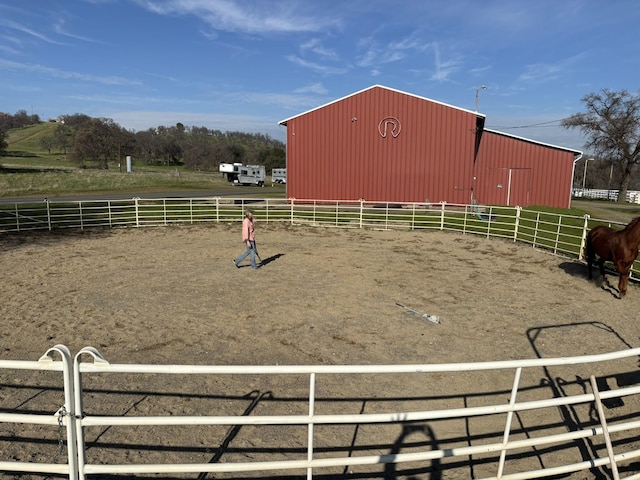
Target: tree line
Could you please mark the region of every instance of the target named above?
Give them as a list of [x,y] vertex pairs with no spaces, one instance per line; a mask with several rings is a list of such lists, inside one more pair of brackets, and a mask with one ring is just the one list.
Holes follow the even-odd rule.
[[[42,135],[39,146],[50,153],[54,149],[62,151],[78,166],[108,169],[110,165],[122,163],[126,156],[133,156],[137,162],[149,165],[183,166],[188,169],[199,171],[217,171],[220,163],[236,163],[264,165],[267,170],[286,167],[286,153],[284,143],[263,134],[236,132],[224,132],[203,127],[189,127],[179,123],[174,126],[161,126],[138,132],[128,131],[109,118],[93,118],[81,113],[63,115],[54,120],[56,126],[51,134]],[[22,109],[14,115],[0,115],[0,154],[6,154],[7,145],[6,134],[10,129],[43,123],[37,115],[27,115]]]

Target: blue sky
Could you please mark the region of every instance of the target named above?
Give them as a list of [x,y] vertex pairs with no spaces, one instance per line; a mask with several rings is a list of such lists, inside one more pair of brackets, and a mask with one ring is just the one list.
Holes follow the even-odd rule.
[[584,140],[578,133],[561,129],[558,120],[585,109],[580,100],[587,93],[608,89],[638,92],[640,73],[640,3],[636,0],[498,0],[123,0],[0,0],[0,110],[12,114],[23,109],[46,120],[63,114],[83,113],[93,117],[109,117],[125,128],[137,131],[177,123],[214,129],[264,133],[284,141],[286,132],[277,122],[377,84],[474,111],[476,94],[488,127],[535,140],[582,150]]

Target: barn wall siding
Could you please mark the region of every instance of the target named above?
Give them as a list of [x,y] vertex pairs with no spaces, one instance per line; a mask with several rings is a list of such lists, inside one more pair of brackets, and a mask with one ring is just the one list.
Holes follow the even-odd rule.
[[400,93],[383,89],[372,89],[287,121],[288,145],[288,195],[295,198],[319,198],[323,199],[407,202],[441,201],[464,203],[469,201],[473,168],[473,149],[475,138],[475,114]]
[[377,202],[442,202],[468,204],[474,197],[479,203],[526,206],[534,204],[565,208],[569,206],[574,160],[578,152],[542,144],[488,130],[483,130],[477,156],[475,152],[477,121],[482,115],[384,87],[375,86],[282,122],[287,125],[287,196],[298,199],[361,200]]
[[483,134],[476,165],[474,190],[475,198],[479,203],[518,206],[543,205],[560,208],[568,208],[570,204],[570,189],[572,184],[574,159],[575,157],[573,152],[530,142],[486,130]]

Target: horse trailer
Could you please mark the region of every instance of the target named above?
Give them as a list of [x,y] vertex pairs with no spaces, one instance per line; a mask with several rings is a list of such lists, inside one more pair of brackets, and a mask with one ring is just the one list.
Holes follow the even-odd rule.
[[260,165],[245,165],[238,163],[228,164],[230,163],[221,163],[218,170],[225,176],[227,180],[235,185],[250,186],[248,185],[264,186],[265,180],[265,167]]
[[274,183],[282,184],[286,184],[286,168],[274,168],[271,172],[271,182]]

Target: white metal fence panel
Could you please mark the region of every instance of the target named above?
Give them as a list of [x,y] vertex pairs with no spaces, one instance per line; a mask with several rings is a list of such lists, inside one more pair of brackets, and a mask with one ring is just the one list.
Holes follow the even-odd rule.
[[[7,373],[20,370],[62,372],[62,379],[58,380],[57,385],[58,389],[54,392],[51,400],[56,407],[48,413],[24,412],[20,408],[26,401],[22,401],[17,407],[11,408],[7,404],[9,397],[6,392],[18,386],[8,381],[3,382],[3,389],[5,393],[0,411],[0,424],[7,425],[11,424],[21,426],[29,424],[47,427],[36,441],[49,441],[59,445],[60,449],[54,457],[48,462],[27,461],[26,459],[10,461],[0,454],[0,471],[7,472],[23,472],[67,475],[71,479],[76,479],[78,475],[78,454],[76,447],[75,426],[73,420],[75,416],[73,392],[74,392],[71,355],[69,349],[63,345],[56,345],[50,349],[37,361],[22,361],[0,360],[0,372]],[[16,434],[9,440],[21,450],[20,445],[33,441]],[[61,458],[65,445],[67,449],[67,463],[55,463]],[[0,452],[7,454],[7,448],[0,448]],[[12,373],[11,378],[16,378],[16,374]],[[34,385],[34,389],[38,389],[39,385]],[[55,360],[56,355],[61,359]],[[64,437],[66,431],[66,441]]]
[[[453,478],[509,479],[554,478],[580,472],[597,477],[615,471],[639,478],[634,469],[640,456],[640,374],[636,368],[640,348],[589,356],[467,363],[404,365],[156,365],[110,364],[95,348],[85,347],[72,360],[67,347],[56,345],[37,362],[0,361],[0,370],[25,369],[63,371],[64,403],[59,412],[49,415],[0,412],[0,422],[35,423],[52,428],[66,427],[68,464],[0,461],[0,471],[57,474],[82,479],[96,475],[200,474],[239,475],[243,478],[303,475],[310,479],[349,475],[370,478],[394,478],[399,475],[443,474]],[[424,393],[409,397],[403,394],[402,386],[409,376],[424,382]],[[180,388],[180,376],[202,376],[202,391],[190,392]],[[338,385],[347,381],[363,390],[357,398],[343,396]],[[175,443],[172,433],[181,427],[191,432],[188,445]],[[486,385],[486,372],[503,372],[500,383]],[[273,394],[274,378],[285,378]],[[54,354],[61,354],[61,361],[53,361]],[[231,439],[240,445],[230,449]],[[284,435],[273,435],[280,428]]]

